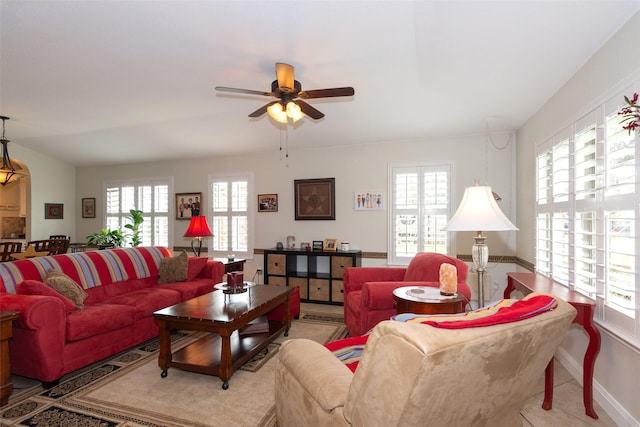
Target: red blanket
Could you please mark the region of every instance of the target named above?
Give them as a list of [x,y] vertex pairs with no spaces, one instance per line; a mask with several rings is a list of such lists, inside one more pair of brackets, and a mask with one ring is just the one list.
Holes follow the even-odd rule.
[[526,319],[554,309],[557,305],[557,301],[553,297],[546,295],[534,294],[530,294],[521,300],[509,299],[502,300],[490,305],[477,310],[466,313],[437,315],[428,315],[405,313],[394,316],[390,319],[403,322],[427,324],[433,327],[451,329],[457,329],[488,326],[518,321]]

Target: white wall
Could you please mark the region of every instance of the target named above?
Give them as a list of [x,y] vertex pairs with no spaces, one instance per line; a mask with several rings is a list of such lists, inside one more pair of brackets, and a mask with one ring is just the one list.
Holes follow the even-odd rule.
[[[519,258],[535,263],[535,183],[532,178],[535,174],[535,147],[604,101],[611,92],[623,89],[630,80],[640,76],[640,56],[638,52],[640,37],[640,12],[634,15],[615,36],[610,39],[535,115],[517,132],[517,222],[520,227],[518,235],[517,250]],[[640,424],[640,408],[638,404],[637,388],[640,383],[640,352],[622,343],[603,329],[602,347],[595,366],[595,393],[597,401],[612,415],[616,415],[616,421],[620,426]],[[587,335],[575,324],[562,344],[561,356],[565,365],[574,368],[574,376],[582,378],[582,359],[588,340]]]
[[[296,150],[294,138],[290,135],[289,159],[282,159],[277,143],[264,139],[269,151],[254,155],[125,165],[114,167],[79,168],[77,176],[77,204],[84,197],[96,197],[97,219],[78,218],[76,235],[84,236],[101,229],[104,206],[102,202],[103,184],[104,180],[166,176],[173,177],[175,193],[190,192],[203,192],[203,207],[211,201],[207,194],[209,174],[236,171],[245,171],[254,173],[256,194],[277,193],[279,205],[277,213],[257,213],[255,206],[255,248],[271,248],[279,241],[285,242],[288,235],[294,235],[297,243],[333,238],[350,241],[352,248],[376,252],[387,252],[387,211],[355,211],[353,207],[353,192],[367,190],[382,190],[388,199],[387,177],[389,164],[420,162],[442,163],[452,164],[455,211],[466,186],[472,185],[474,178],[479,178],[481,183],[489,182],[502,197],[501,206],[507,215],[513,218],[513,142],[506,150],[486,149],[484,134],[433,141],[403,141],[365,145]],[[336,221],[294,221],[294,179],[336,177]],[[515,255],[515,234],[489,233],[489,244],[493,254]],[[189,246],[190,240],[182,237],[188,225],[188,221],[173,221],[172,246]],[[459,233],[457,248],[452,253],[470,254],[473,233]],[[254,262],[247,265],[249,276],[262,265],[262,258],[258,255]],[[510,135],[498,134],[492,136],[498,145],[504,145]],[[382,260],[364,260],[363,265],[379,265]],[[485,165],[485,150],[490,155],[489,168]],[[274,132],[273,141],[277,141],[280,135]]]
[[[28,205],[27,214],[28,231],[27,240],[36,240],[45,239],[54,234],[63,234],[71,236],[74,243],[78,237],[76,233],[76,220],[79,215],[76,202],[76,174],[75,167],[67,163],[23,147],[15,143],[10,143],[9,152],[12,158],[16,158],[29,168],[31,187],[27,194]],[[44,219],[44,203],[63,203],[63,219]],[[85,241],[82,237],[80,241]]]

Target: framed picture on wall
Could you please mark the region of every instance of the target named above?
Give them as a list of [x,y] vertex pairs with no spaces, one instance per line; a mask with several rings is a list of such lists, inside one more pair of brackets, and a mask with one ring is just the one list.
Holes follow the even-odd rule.
[[376,210],[384,210],[384,193],[380,191],[359,191],[354,194],[354,209],[357,210],[369,211]]
[[95,207],[95,203],[96,199],[94,198],[82,198],[82,218],[95,218],[96,216]]
[[194,192],[190,193],[176,193],[176,220],[190,220],[192,216],[200,216],[201,214],[202,192]]
[[258,194],[258,212],[278,212],[278,194]]
[[63,204],[57,203],[45,203],[45,219],[63,219]]
[[294,181],[295,215],[295,220],[335,220],[335,178],[323,178],[321,179],[303,179]]

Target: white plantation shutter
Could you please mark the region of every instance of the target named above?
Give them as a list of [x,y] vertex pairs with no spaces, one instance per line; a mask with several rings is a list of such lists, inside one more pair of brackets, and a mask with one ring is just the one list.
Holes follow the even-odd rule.
[[170,178],[164,179],[160,178],[130,182],[106,182],[105,198],[106,202],[105,228],[121,230],[125,235],[130,232],[124,226],[127,222],[127,217],[131,209],[138,209],[143,211],[144,221],[141,226],[141,232],[142,246],[169,246],[169,194]]
[[212,205],[211,229],[214,235],[213,240],[213,252],[215,256],[225,257],[232,252],[236,257],[251,258],[253,254],[252,231],[253,216],[251,207],[253,198],[249,196],[252,195],[253,177],[250,173],[236,176],[219,176],[213,175],[209,177],[209,183]]
[[[595,299],[597,304],[596,320],[640,347],[640,307],[637,296],[640,289],[638,277],[640,240],[636,231],[640,220],[637,133],[630,134],[622,128],[617,112],[624,106],[623,94],[619,93],[599,107],[575,121],[572,125],[538,147],[536,159],[536,208],[536,271]],[[623,93],[632,93],[638,89],[629,88]]]
[[390,231],[389,263],[394,264],[407,264],[417,252],[435,252],[447,254],[448,250],[448,233],[442,230],[449,218],[450,202],[450,167],[446,165],[435,166],[431,165],[417,165],[415,166],[392,166],[390,170],[391,184],[391,207],[389,215]]

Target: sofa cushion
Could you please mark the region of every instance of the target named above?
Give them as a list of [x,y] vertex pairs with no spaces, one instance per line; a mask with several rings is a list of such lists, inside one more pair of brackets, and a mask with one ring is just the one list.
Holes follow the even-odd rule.
[[185,281],[187,279],[188,269],[188,255],[184,250],[181,254],[175,257],[167,257],[162,259],[159,266],[159,275],[158,284],[160,284]]
[[205,278],[198,278],[193,280],[182,282],[175,282],[158,285],[159,288],[166,289],[170,289],[181,294],[181,300],[184,301],[197,297],[210,292],[214,291],[213,285],[215,284],[213,280]]
[[106,304],[123,305],[135,308],[136,320],[147,317],[151,317],[155,311],[181,302],[181,298],[179,293],[170,289],[155,287],[156,288],[141,289],[122,294],[104,301]]
[[193,281],[203,269],[207,263],[208,259],[205,257],[188,257],[188,264],[187,281]]
[[87,305],[84,310],[78,310],[68,314],[66,322],[66,341],[75,341],[94,336],[132,325],[136,319],[136,308],[126,305],[97,304],[95,305]]
[[84,301],[88,295],[78,284],[65,274],[56,270],[50,270],[47,274],[45,281],[45,283],[64,296],[73,301],[77,309],[84,309]]
[[33,280],[25,280],[17,286],[16,290],[18,294],[29,295],[33,295],[50,296],[59,299],[64,305],[66,312],[68,313],[76,310],[77,308],[74,302],[49,286],[39,281]]

